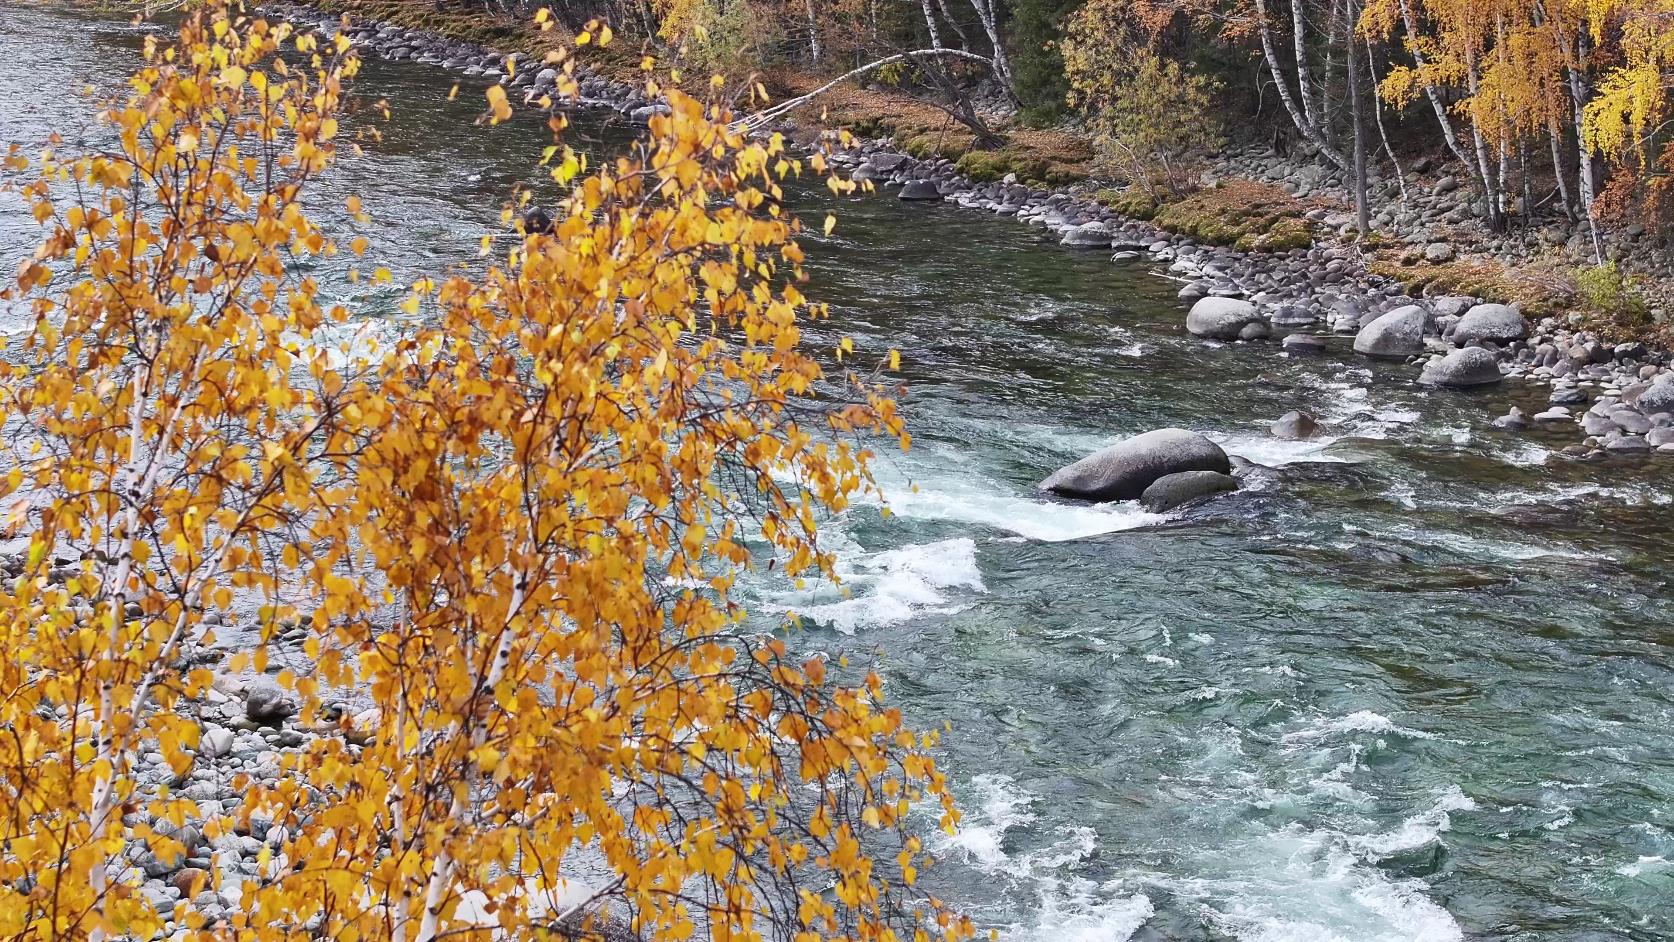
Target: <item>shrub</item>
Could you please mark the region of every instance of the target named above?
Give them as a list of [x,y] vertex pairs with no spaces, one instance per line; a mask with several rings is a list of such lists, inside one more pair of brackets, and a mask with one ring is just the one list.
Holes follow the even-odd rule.
[[1634,279],[1620,271],[1615,260],[1600,265],[1581,268],[1576,275],[1576,304],[1590,327],[1606,339],[1618,341],[1645,339],[1655,326],[1649,312],[1649,307]]

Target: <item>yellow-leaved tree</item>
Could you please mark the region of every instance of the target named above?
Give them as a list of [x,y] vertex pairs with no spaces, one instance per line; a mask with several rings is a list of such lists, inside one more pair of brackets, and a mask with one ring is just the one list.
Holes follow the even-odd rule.
[[[778,138],[746,139],[720,107],[652,86],[671,106],[631,151],[592,172],[560,142],[548,155],[567,196],[551,233],[526,234],[475,274],[416,284],[397,340],[375,350],[332,350],[320,328],[348,318],[295,263],[341,250],[304,215],[302,194],[335,154],[344,85],[357,69],[350,46],[218,8],[187,15],[176,43],[152,43],[126,97],[105,113],[115,144],[104,153],[40,155],[37,180],[21,187],[45,233],[7,297],[34,310],[33,329],[3,350],[7,525],[28,543],[0,602],[0,938],[439,939],[614,935],[663,939],[960,939],[970,923],[914,887],[926,859],[910,812],[947,829],[958,819],[923,736],[883,703],[876,675],[848,687],[774,637],[747,634],[733,584],[745,568],[770,564],[793,577],[832,578],[817,525],[873,486],[868,439],[907,441],[892,401],[852,376],[828,376],[805,349],[798,323],[824,312],[801,296],[797,224],[779,209],[779,179],[797,167]],[[198,715],[243,666],[264,670],[268,643],[305,633],[308,670],[283,672],[263,720],[312,731],[260,757],[273,774],[236,773],[236,800],[204,800],[192,791],[226,748],[206,740]],[[214,644],[233,611],[254,613],[262,638],[254,651],[212,669]],[[510,116],[498,87],[488,90],[488,120]]]

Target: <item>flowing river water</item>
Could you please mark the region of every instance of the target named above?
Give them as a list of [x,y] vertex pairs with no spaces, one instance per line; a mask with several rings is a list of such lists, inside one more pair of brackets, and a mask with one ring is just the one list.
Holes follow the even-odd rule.
[[[814,342],[851,334],[862,349],[901,348],[914,448],[880,467],[894,515],[863,506],[832,522],[846,587],[799,592],[763,580],[745,590],[764,630],[799,611],[795,644],[877,661],[892,699],[921,727],[951,721],[943,756],[967,815],[962,833],[939,842],[938,886],[1006,940],[1238,940],[1249,942],[1589,941],[1674,939],[1674,530],[1672,459],[1582,464],[1551,454],[1576,433],[1502,434],[1486,424],[1509,404],[1544,404],[1544,392],[1512,383],[1486,394],[1423,390],[1411,367],[1358,360],[1341,345],[1321,359],[1288,360],[1275,344],[1215,346],[1188,337],[1173,286],[1147,264],[1070,251],[1013,221],[954,208],[903,204],[884,193],[840,201],[810,185],[792,203],[816,225],[830,209],[841,219],[832,238],[808,238],[813,295],[834,307]],[[374,252],[401,282],[471,258],[515,181],[532,178],[546,131],[532,115],[493,130],[471,127],[483,99],[472,84],[450,103],[451,76],[423,65],[370,61],[356,90],[365,99],[388,98],[396,117],[362,156],[345,156],[315,199],[321,217],[356,192],[373,215]],[[0,141],[37,149],[53,128],[72,144],[98,136],[77,87],[115,90],[135,64],[140,32],[124,23],[0,0]],[[1121,436],[1169,424],[1202,430],[1260,466],[1243,492],[1170,517],[1043,499],[1033,485],[1047,473]],[[0,196],[0,255],[9,269],[38,236],[16,199]],[[1295,407],[1328,421],[1327,436],[1302,444],[1271,439],[1266,423]],[[369,321],[395,310],[399,288],[342,295]],[[625,132],[586,118],[571,137],[604,152]]]

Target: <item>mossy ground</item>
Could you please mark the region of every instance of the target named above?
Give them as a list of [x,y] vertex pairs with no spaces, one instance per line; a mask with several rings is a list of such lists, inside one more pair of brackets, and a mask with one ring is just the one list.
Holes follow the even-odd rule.
[[1099,200],[1124,215],[1149,220],[1163,230],[1186,235],[1208,244],[1233,246],[1244,251],[1281,251],[1312,246],[1313,230],[1305,215],[1313,206],[1284,192],[1281,188],[1250,181],[1232,180],[1177,196],[1162,192],[1159,197],[1139,188],[1099,191]]
[[1569,310],[1576,301],[1576,290],[1573,275],[1558,264],[1524,263],[1512,267],[1491,259],[1469,258],[1438,264],[1411,264],[1404,259],[1405,251],[1394,248],[1378,252],[1368,262],[1368,271],[1397,280],[1411,296],[1456,294],[1475,296],[1499,303],[1518,304],[1529,316],[1541,316]]

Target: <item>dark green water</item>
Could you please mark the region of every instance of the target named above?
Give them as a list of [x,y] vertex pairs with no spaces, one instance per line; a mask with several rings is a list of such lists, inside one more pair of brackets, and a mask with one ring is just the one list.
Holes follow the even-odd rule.
[[[968,818],[936,879],[986,925],[1015,940],[1237,939],[1255,942],[1674,939],[1674,617],[1670,462],[1576,464],[1549,455],[1569,438],[1512,437],[1486,426],[1507,404],[1544,402],[1536,388],[1465,394],[1421,390],[1408,367],[1371,365],[1338,348],[1322,360],[1288,361],[1275,346],[1217,347],[1186,337],[1173,286],[1144,266],[1061,249],[1016,222],[945,207],[907,207],[883,195],[843,201],[834,238],[811,240],[813,295],[834,304],[830,333],[851,333],[862,347],[903,349],[915,449],[883,468],[895,516],[859,508],[833,524],[848,586],[804,595],[764,582],[748,588],[764,627],[790,608],[809,618],[798,644],[879,658],[892,696],[922,725],[953,722],[945,747]],[[364,157],[345,159],[321,191],[321,210],[359,192],[376,219],[371,237],[399,282],[473,256],[513,182],[532,175],[544,133],[533,119],[489,131],[469,127],[481,97],[473,85],[449,104],[450,77],[419,65],[370,63],[359,92],[389,99],[397,118]],[[1163,425],[1199,428],[1264,466],[1247,491],[1177,518],[1040,500],[1033,482],[1115,437]],[[0,0],[0,141],[37,145],[49,127],[84,127],[89,109],[63,91],[88,82],[110,90],[133,65],[136,32]],[[1265,424],[1290,408],[1310,409],[1333,424],[1321,443],[1278,443]],[[0,256],[10,266],[36,237],[15,203],[0,201]],[[401,294],[394,289],[348,297],[375,330]],[[607,149],[624,131],[584,121],[582,131]],[[796,206],[817,223],[831,205],[809,193]]]

